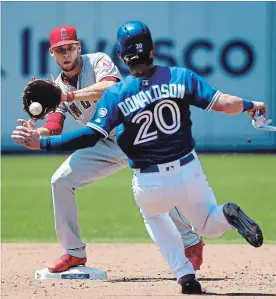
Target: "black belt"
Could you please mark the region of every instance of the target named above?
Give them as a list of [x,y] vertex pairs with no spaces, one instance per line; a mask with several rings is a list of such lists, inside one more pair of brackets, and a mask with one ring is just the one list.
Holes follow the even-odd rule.
[[[159,172],[159,170],[158,165],[152,165],[150,166],[145,168],[141,168],[140,171],[140,173],[154,173]],[[179,159],[180,165],[181,166],[185,165],[194,160],[195,158],[193,154],[191,153],[186,156]]]

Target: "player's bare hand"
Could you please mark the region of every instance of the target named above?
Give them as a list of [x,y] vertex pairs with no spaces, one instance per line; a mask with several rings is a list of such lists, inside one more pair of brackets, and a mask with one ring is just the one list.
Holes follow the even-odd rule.
[[40,136],[36,130],[32,130],[23,126],[17,126],[15,130],[12,133],[11,137],[17,145],[18,144],[19,144],[25,147],[33,150],[40,149]]
[[35,122],[32,120],[31,119],[27,121],[23,119],[17,119],[18,122],[23,126],[27,128],[32,130],[36,130],[37,129],[35,125]]
[[250,118],[254,119],[255,112],[259,110],[260,111],[262,111],[264,116],[266,117],[267,113],[267,108],[265,103],[264,102],[260,102],[254,101],[253,100],[254,106],[251,110],[248,110],[247,112]]

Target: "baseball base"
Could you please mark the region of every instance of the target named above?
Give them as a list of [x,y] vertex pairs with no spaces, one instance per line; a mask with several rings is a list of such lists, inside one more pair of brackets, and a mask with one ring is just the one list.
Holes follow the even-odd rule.
[[37,270],[35,273],[35,280],[50,280],[71,279],[77,279],[98,280],[106,280],[107,278],[107,273],[104,271],[99,269],[87,267],[85,266],[80,266],[76,267],[73,267],[66,271],[57,273],[53,273],[49,272],[47,268],[41,270]]

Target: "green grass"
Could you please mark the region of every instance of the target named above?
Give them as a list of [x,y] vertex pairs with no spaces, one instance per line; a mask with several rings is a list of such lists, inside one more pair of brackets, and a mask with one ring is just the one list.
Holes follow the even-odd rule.
[[[50,183],[51,176],[61,163],[65,160],[65,156],[3,156],[2,161],[2,242],[57,242],[54,227]],[[275,223],[276,211],[276,155],[231,155],[200,155],[205,172],[215,192],[218,202],[234,201],[241,205],[262,227],[266,243],[276,243],[276,227]],[[131,183],[132,170],[125,169],[114,175],[104,179],[77,192],[79,215],[82,237],[87,242],[146,242],[150,241],[139,212],[132,198]],[[235,232],[228,232],[222,237],[215,240],[208,239],[207,242],[234,243],[243,242],[242,238]]]

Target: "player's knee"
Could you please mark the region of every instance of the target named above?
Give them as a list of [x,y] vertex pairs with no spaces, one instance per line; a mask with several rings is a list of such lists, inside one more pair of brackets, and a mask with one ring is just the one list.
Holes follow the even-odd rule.
[[58,182],[60,177],[55,173],[54,173],[51,179],[51,185],[56,185]]
[[57,184],[61,183],[61,179],[60,175],[59,175],[56,173],[55,172],[51,179],[51,185],[54,186],[59,185]]
[[65,185],[69,185],[69,176],[71,172],[71,170],[67,169],[66,170],[59,168],[53,175],[51,179],[51,184],[52,186]]

